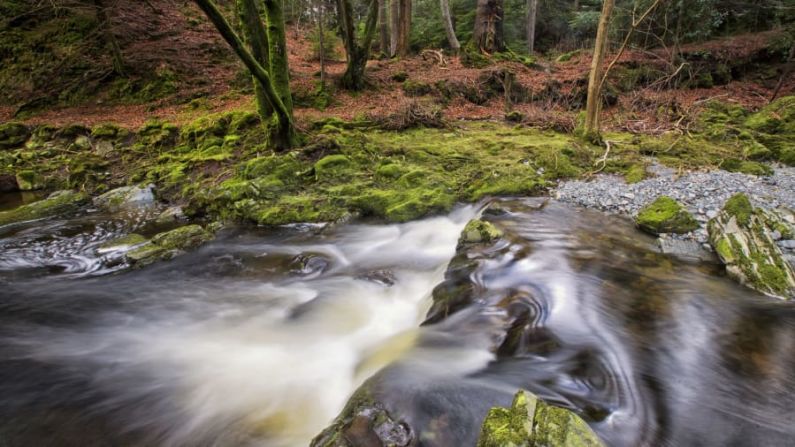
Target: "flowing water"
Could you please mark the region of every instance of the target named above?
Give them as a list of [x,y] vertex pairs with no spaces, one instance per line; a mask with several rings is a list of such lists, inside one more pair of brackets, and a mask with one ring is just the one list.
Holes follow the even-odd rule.
[[[90,211],[67,217],[0,228],[0,446],[146,446],[303,446],[338,414],[353,391],[373,374],[370,383],[419,433],[424,445],[471,445],[487,407],[506,403],[520,387],[580,412],[610,445],[794,445],[795,434],[795,307],[764,298],[724,278],[716,265],[683,263],[655,252],[654,241],[623,220],[554,203],[539,210],[535,200],[502,202],[504,213],[490,218],[507,233],[503,242],[455,258],[475,267],[445,275],[461,229],[477,210],[468,206],[448,215],[400,225],[293,226],[272,230],[245,228],[223,230],[216,240],[183,257],[129,272],[114,254],[98,250],[103,242],[130,232],[155,233],[144,215],[108,216]],[[444,319],[435,314],[421,326],[431,306],[431,291],[444,280],[442,287],[468,286],[471,297]]]

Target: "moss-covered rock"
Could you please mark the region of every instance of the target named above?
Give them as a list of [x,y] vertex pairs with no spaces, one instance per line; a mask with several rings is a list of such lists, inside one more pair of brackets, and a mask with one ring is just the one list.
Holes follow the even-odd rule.
[[44,189],[46,186],[46,181],[42,175],[33,170],[24,170],[16,173],[16,182],[20,191],[32,191]]
[[129,263],[135,267],[142,267],[158,261],[171,259],[212,239],[213,235],[210,231],[206,230],[199,225],[194,224],[182,227],[169,231],[157,234],[149,241],[131,251],[126,254],[126,258]]
[[549,405],[527,391],[520,391],[515,395],[511,408],[496,407],[491,409],[484,421],[477,447],[567,447],[571,446],[596,447],[604,445],[584,420],[569,410]]
[[9,123],[0,124],[0,150],[18,147],[23,145],[30,135],[30,129],[22,123],[12,122],[7,122]]
[[743,194],[737,194],[727,201],[722,211],[708,223],[709,239],[720,259],[725,265],[729,276],[746,285],[768,295],[785,299],[795,297],[795,272],[790,264],[785,260],[772,235],[776,231],[780,234],[793,234],[793,228],[776,213],[753,207],[748,197]]
[[474,219],[467,224],[462,233],[459,242],[459,246],[467,244],[490,243],[502,237],[503,233],[490,222],[478,219]]
[[426,95],[430,94],[433,90],[431,85],[423,82],[410,80],[405,80],[402,85],[403,90],[406,96],[414,97]]
[[635,219],[636,224],[643,230],[656,235],[663,233],[674,233],[681,234],[693,231],[699,227],[698,223],[690,213],[678,202],[674,199],[667,196],[661,196],[653,202],[641,209]]
[[730,172],[737,172],[750,175],[763,176],[768,176],[773,174],[773,170],[768,165],[754,161],[746,161],[734,158],[728,158],[721,164],[721,168]]
[[140,234],[133,233],[107,241],[98,247],[98,252],[102,253],[119,250],[125,250],[145,243],[149,240]]
[[75,211],[82,205],[88,202],[88,198],[86,194],[72,191],[58,191],[44,199],[27,205],[24,205],[10,211],[0,212],[0,225],[5,225],[20,222],[40,219]]

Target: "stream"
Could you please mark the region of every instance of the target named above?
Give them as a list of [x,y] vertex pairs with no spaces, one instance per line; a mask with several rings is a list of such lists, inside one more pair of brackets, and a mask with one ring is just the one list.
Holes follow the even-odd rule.
[[[456,256],[459,233],[480,210],[469,205],[447,215],[404,224],[384,225],[356,222],[339,226],[295,225],[272,229],[245,227],[223,229],[215,240],[184,256],[131,271],[100,247],[107,241],[134,232],[150,236],[160,230],[143,214],[106,215],[90,209],[67,217],[0,227],[0,446],[305,446],[341,411],[350,395],[367,380],[420,434],[423,446],[473,445],[486,410],[495,405],[506,405],[519,387],[580,413],[609,446],[790,446],[795,438],[795,306],[762,296],[725,278],[719,265],[685,262],[657,253],[655,239],[638,232],[628,220],[554,202],[502,200],[490,218],[506,235],[499,243]],[[469,284],[475,296],[451,314],[427,319],[433,289],[442,284]],[[476,260],[474,271],[445,272],[453,258]],[[32,199],[0,195],[0,211]]]

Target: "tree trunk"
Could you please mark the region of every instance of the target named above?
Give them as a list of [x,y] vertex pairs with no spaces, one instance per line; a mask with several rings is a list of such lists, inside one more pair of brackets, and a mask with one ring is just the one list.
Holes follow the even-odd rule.
[[448,41],[451,48],[456,55],[460,52],[460,44],[456,36],[453,24],[448,0],[440,0],[440,4],[443,22],[445,29]]
[[317,9],[318,18],[317,19],[319,35],[319,42],[320,50],[319,54],[320,70],[320,76],[321,88],[325,91],[325,47],[324,24],[323,25],[324,17],[324,4],[321,3]]
[[[264,68],[270,68],[270,63],[268,45],[268,41],[265,29],[260,18],[260,12],[254,0],[237,0],[237,11],[240,19],[243,36],[254,59]],[[252,76],[253,83],[258,112],[262,117],[270,117],[273,113],[273,109],[265,94],[263,85],[258,81],[256,77]]]
[[780,79],[771,97],[770,102],[773,102],[778,96],[786,80],[789,79],[789,76],[793,69],[793,65],[795,65],[795,44],[794,42],[790,50],[787,62]]
[[578,12],[580,9],[580,1],[578,0],[574,0],[573,10],[576,12]]
[[599,136],[599,112],[601,101],[601,69],[606,48],[609,21],[614,6],[615,0],[604,0],[602,12],[599,20],[589,78],[587,102],[586,109],[585,132],[587,137]]
[[397,0],[399,3],[397,23],[397,39],[395,51],[395,56],[404,57],[409,54],[410,46],[411,13],[412,9],[412,5],[411,0]]
[[527,28],[528,53],[533,56],[535,49],[535,43],[536,23],[538,0],[528,0]]
[[473,39],[481,52],[488,53],[498,52],[504,50],[503,23],[503,0],[477,0],[476,19],[473,35]]
[[270,63],[269,72],[275,89],[279,95],[282,102],[290,115],[292,115],[293,106],[290,88],[290,81],[288,55],[287,51],[285,25],[283,6],[283,0],[264,0],[264,6]]
[[390,0],[390,50],[389,57],[395,57],[397,52],[398,42],[399,28],[400,6],[400,0]]
[[212,0],[194,0],[214,25],[221,35],[252,74],[262,85],[266,98],[274,110],[273,116],[262,116],[264,122],[272,121],[270,140],[276,149],[286,149],[293,146],[296,142],[297,138],[291,112],[286,107],[274,85],[268,71],[257,62],[234,31]]
[[388,0],[379,0],[379,14],[378,19],[380,36],[379,45],[379,49],[382,54],[386,56],[391,54],[391,46],[389,29],[388,6]]
[[378,13],[379,7],[379,0],[370,0],[369,10],[365,25],[365,34],[359,43],[353,19],[353,9],[350,0],[337,0],[340,27],[347,57],[347,67],[341,81],[343,87],[350,90],[362,90],[365,86],[365,70],[377,26]]
[[94,2],[96,9],[96,16],[101,28],[111,56],[113,71],[119,76],[125,76],[125,70],[124,63],[120,47],[113,31],[111,22],[106,10],[107,6],[103,0],[95,0]]

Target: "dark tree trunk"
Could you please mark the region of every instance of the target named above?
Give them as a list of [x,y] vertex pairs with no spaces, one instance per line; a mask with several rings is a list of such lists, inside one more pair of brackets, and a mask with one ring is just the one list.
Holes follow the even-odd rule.
[[[270,65],[267,34],[260,17],[260,12],[256,4],[255,0],[237,0],[237,9],[244,37],[250,51],[254,59],[264,68],[269,69]],[[263,117],[270,117],[273,113],[273,109],[265,94],[263,85],[258,81],[256,77],[252,76],[258,112]]]
[[[271,122],[270,133],[271,144],[277,149],[286,149],[296,144],[297,138],[291,111],[286,107],[267,70],[258,63],[247,49],[241,39],[234,31],[212,0],[194,0],[214,25],[224,39],[232,48],[236,54],[252,74],[261,84],[266,97],[275,112],[272,116],[262,116],[263,122]],[[276,24],[281,26],[282,32],[284,28],[284,22]],[[271,66],[273,66],[273,53],[271,56]]]
[[538,0],[528,0],[527,27],[528,54],[533,55],[535,50],[535,37],[537,16],[537,12]]
[[492,53],[504,50],[503,23],[503,0],[478,0],[477,4],[476,15],[473,39],[478,48],[485,53]]
[[400,0],[389,0],[390,2],[390,57],[395,57],[397,53],[399,34],[399,20],[401,7],[400,4]]
[[350,90],[362,90],[365,86],[365,70],[377,25],[379,5],[379,0],[370,0],[369,10],[365,25],[365,33],[360,43],[356,33],[356,28],[353,18],[353,9],[350,0],[337,0],[340,27],[347,58],[347,67],[341,81],[343,87]]

